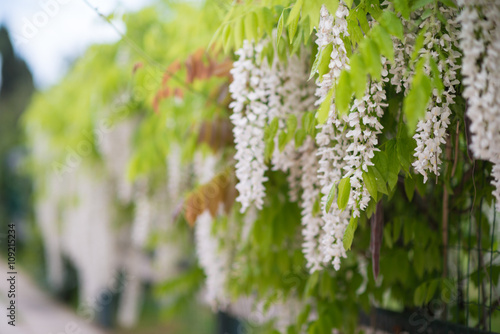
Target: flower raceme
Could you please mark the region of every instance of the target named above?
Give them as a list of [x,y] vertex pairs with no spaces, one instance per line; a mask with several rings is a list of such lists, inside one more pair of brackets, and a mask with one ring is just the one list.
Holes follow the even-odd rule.
[[[350,70],[350,61],[345,43],[350,31],[348,25],[349,8],[341,1],[335,13],[329,13],[325,5],[321,8],[315,41],[319,53],[326,48],[331,48],[327,72],[317,79],[315,90],[308,82],[307,51],[291,56],[286,63],[276,56],[270,63],[261,54],[269,41],[254,42],[244,41],[243,47],[235,52],[238,57],[231,72],[234,80],[230,86],[232,116],[236,149],[236,170],[238,195],[242,213],[252,206],[259,210],[264,207],[266,174],[268,167],[265,157],[265,133],[272,120],[278,119],[278,131],[286,131],[288,117],[295,117],[299,126],[304,112],[322,105],[326,98],[331,98],[327,119],[318,126],[314,136],[297,145],[293,139],[281,148],[276,136],[270,164],[271,169],[287,173],[291,201],[298,201],[302,211],[302,249],[311,273],[331,263],[338,271],[341,259],[347,256],[342,241],[351,218],[359,218],[372,199],[362,176],[374,165],[373,160],[379,148],[379,136],[383,131],[382,118],[388,105],[386,89],[391,85],[396,94],[407,95],[418,64],[414,57],[423,60],[423,74],[442,84],[430,92],[430,99],[423,118],[418,121],[413,139],[417,142],[411,163],[415,172],[421,174],[426,182],[431,174],[439,176],[447,130],[452,118],[452,108],[456,100],[460,60],[464,55],[465,96],[470,102],[468,113],[472,121],[472,147],[477,157],[492,161],[495,165],[493,172],[495,186],[500,186],[500,150],[490,145],[500,132],[500,109],[496,100],[490,97],[498,96],[497,81],[486,78],[500,61],[499,27],[491,24],[500,14],[499,5],[472,6],[468,1],[462,0],[464,11],[458,16],[458,10],[440,5],[439,11],[446,21],[427,16],[417,27],[411,23],[412,18],[402,20],[404,30],[403,39],[392,38],[395,58],[390,61],[384,56],[379,57],[382,68],[379,80],[369,79],[363,96],[351,101],[348,115],[340,115],[335,104],[336,86],[343,70]],[[345,178],[350,180],[350,191],[346,208],[338,208],[336,198],[328,203],[331,189]],[[420,15],[425,8],[411,15]],[[312,210],[319,203],[320,210]],[[459,22],[463,25],[460,33]]]

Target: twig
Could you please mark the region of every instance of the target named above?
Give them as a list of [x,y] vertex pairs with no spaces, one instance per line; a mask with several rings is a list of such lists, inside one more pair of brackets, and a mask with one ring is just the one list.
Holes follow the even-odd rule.
[[[472,181],[474,189],[474,195],[472,203],[470,215],[472,215],[472,212],[475,205],[477,191],[476,187],[474,174],[475,172],[475,160],[473,156],[472,152],[469,146],[470,128],[470,121],[467,116],[464,118],[465,122],[465,129],[466,149],[467,155],[472,165]],[[466,111],[467,113],[468,106],[467,104],[466,107]]]
[[[447,278],[448,271],[447,264],[448,264],[447,257],[448,235],[449,208],[449,195],[448,190],[446,185],[444,185],[443,197],[442,220],[442,231],[443,253],[443,270],[442,277]],[[452,150],[450,137],[446,142],[445,155],[446,153],[446,159],[448,162],[451,158],[451,154]],[[446,175],[449,167],[449,163],[447,163],[446,172],[443,174]]]
[[451,173],[451,177],[453,177],[455,174],[458,161],[459,149],[459,127],[460,123],[458,121],[456,126],[455,141],[455,146],[454,157],[454,161]]
[[[448,188],[445,182],[443,191],[442,224],[442,229],[443,257],[443,267],[442,278],[446,279],[448,275],[448,233],[449,211],[449,197]],[[449,162],[451,159],[452,148],[451,145],[451,138],[446,139],[446,144],[445,151],[447,164],[446,165],[446,170],[444,174],[445,176],[448,175],[449,166]],[[447,316],[447,308],[445,304],[443,314],[444,320]]]

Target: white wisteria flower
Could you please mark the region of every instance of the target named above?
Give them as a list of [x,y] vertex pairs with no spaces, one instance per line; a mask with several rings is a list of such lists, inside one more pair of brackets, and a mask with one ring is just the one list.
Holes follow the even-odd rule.
[[[340,258],[346,256],[342,243],[343,235],[349,221],[350,213],[350,207],[343,211],[339,210],[335,202],[327,213],[326,206],[326,200],[332,186],[338,183],[342,177],[345,164],[344,159],[347,147],[347,138],[344,131],[345,121],[338,118],[334,103],[330,107],[328,118],[325,123],[319,126],[319,131],[316,137],[317,153],[319,157],[318,180],[320,191],[323,195],[321,202],[322,230],[318,232],[318,236],[315,240],[319,241],[318,247],[320,251],[321,261],[325,263],[332,262],[336,270],[340,269]],[[317,80],[317,86],[316,95],[318,99],[316,103],[318,105],[322,103],[338,79],[343,69],[349,69],[349,61],[344,43],[342,38],[348,36],[347,23],[346,18],[349,13],[348,8],[341,2],[334,17],[328,13],[327,8],[323,6],[320,13],[320,20],[316,42],[320,50],[329,44],[333,45],[329,67],[329,72]]]
[[[446,131],[450,123],[451,109],[456,93],[454,86],[458,84],[457,73],[459,67],[458,60],[461,55],[457,50],[458,46],[458,33],[457,10],[440,7],[439,9],[442,15],[447,18],[447,23],[444,27],[447,33],[441,33],[441,21],[433,22],[428,20],[422,24],[427,30],[424,36],[424,47],[419,51],[422,56],[427,56],[436,63],[444,89],[441,94],[436,88],[432,92],[431,99],[424,119],[418,122],[414,138],[417,144],[414,155],[416,159],[413,163],[414,170],[423,175],[425,183],[430,172],[439,177],[441,163],[442,145],[446,143]],[[426,64],[425,70],[429,75],[431,72],[431,64]],[[446,58],[440,57],[440,54],[447,54]]]
[[[286,121],[291,116],[295,117],[300,128],[303,113],[314,109],[315,98],[314,95],[315,86],[314,82],[308,80],[309,70],[309,55],[305,50],[301,50],[301,59],[296,55],[289,58],[286,65],[281,65],[279,72],[281,80],[281,85],[275,88],[279,95],[278,103],[274,104],[275,108],[271,108],[269,119],[278,118],[280,132],[286,129]],[[300,188],[300,168],[299,157],[294,139],[287,143],[283,150],[280,150],[278,136],[275,137],[275,149],[271,160],[272,170],[280,170],[284,172],[288,172],[289,196],[292,201],[297,201]],[[273,69],[279,67],[273,64]]]
[[214,308],[218,307],[223,309],[228,303],[229,297],[226,290],[226,286],[229,269],[229,254],[220,248],[219,238],[213,234],[213,224],[214,220],[209,211],[207,209],[198,217],[195,226],[195,231],[196,251],[200,266],[202,267],[206,275],[206,284],[205,299],[208,304]]
[[499,182],[500,148],[500,96],[500,38],[500,3],[493,1],[482,1],[460,0],[459,5],[464,6],[458,20],[461,26],[460,39],[460,47],[464,55],[463,60],[462,73],[464,77],[463,82],[465,87],[463,95],[467,100],[468,106],[466,113],[470,121],[471,142],[470,147],[475,157],[479,159],[487,160],[493,163],[493,185],[497,188],[494,192],[497,204],[497,209],[500,210],[500,186]]
[[351,108],[351,112],[347,117],[348,131],[346,136],[350,141],[345,158],[346,165],[344,167],[346,174],[345,176],[350,178],[350,182],[352,190],[351,205],[353,209],[352,213],[353,217],[360,217],[360,211],[364,211],[367,207],[370,200],[370,195],[364,184],[363,177],[363,173],[368,172],[368,167],[374,165],[372,159],[378,150],[376,147],[378,140],[377,136],[382,132],[383,127],[380,122],[384,112],[383,108],[387,107],[385,91],[383,87],[384,83],[389,81],[388,77],[387,60],[382,57],[383,68],[381,75],[381,81],[378,82],[374,81],[370,82],[366,92],[362,99],[355,99]]
[[315,203],[319,198],[320,190],[318,186],[318,178],[317,174],[318,164],[317,151],[314,143],[311,138],[307,138],[300,150],[301,155],[300,159],[301,171],[301,176],[300,183],[302,190],[302,194],[300,204],[302,209],[301,213],[302,215],[301,222],[303,226],[302,232],[303,240],[302,249],[307,262],[307,266],[311,272],[321,269],[322,258],[319,247],[319,237],[321,230],[322,220],[318,213],[314,212]]
[[252,203],[259,209],[264,205],[265,189],[263,183],[267,181],[265,174],[267,167],[264,161],[264,152],[265,148],[264,137],[264,128],[268,121],[269,107],[268,103],[270,94],[268,88],[270,84],[279,82],[278,78],[274,75],[265,61],[260,62],[260,54],[264,45],[260,44],[254,45],[248,41],[244,41],[243,47],[235,52],[239,59],[235,62],[231,71],[233,81],[229,88],[233,100],[229,107],[234,111],[230,118],[234,126],[233,130],[236,149],[236,174],[238,181],[236,187],[239,193],[237,200],[242,205],[241,212],[245,212]]

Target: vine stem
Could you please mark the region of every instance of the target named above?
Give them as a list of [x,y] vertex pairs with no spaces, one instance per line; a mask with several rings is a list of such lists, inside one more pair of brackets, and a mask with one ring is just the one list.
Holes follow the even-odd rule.
[[[443,253],[443,268],[442,277],[445,279],[448,275],[448,263],[447,259],[448,253],[448,233],[449,211],[449,194],[448,189],[446,183],[444,186],[443,194],[442,223],[442,231]],[[449,164],[451,160],[452,150],[451,138],[448,137],[448,139],[446,142],[445,152],[447,164],[446,170],[444,174],[445,176],[448,174]],[[457,154],[454,159],[457,160]]]
[[[442,204],[443,202],[442,215],[442,225],[443,261],[443,269],[442,276],[443,280],[447,278],[448,274],[448,234],[449,212],[449,194],[446,182],[445,181],[443,192],[443,197]],[[449,135],[446,141],[445,154],[447,163],[446,168],[444,175],[445,179],[448,174],[449,169],[452,156],[452,148],[451,139]],[[454,173],[458,155],[455,150],[454,162],[452,170],[450,174],[450,180]],[[447,314],[447,308],[445,304],[444,309],[442,314],[443,320],[446,320]]]

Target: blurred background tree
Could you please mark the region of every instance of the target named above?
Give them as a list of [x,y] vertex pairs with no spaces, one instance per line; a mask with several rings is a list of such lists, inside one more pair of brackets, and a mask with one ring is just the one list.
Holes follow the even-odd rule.
[[[16,223],[18,235],[18,249],[22,250],[24,243],[29,236],[28,230],[30,229],[28,219],[31,212],[30,207],[31,181],[21,171],[21,163],[27,151],[23,145],[23,134],[20,129],[19,122],[21,115],[28,105],[34,90],[33,77],[25,61],[17,56],[15,51],[7,28],[0,27],[1,82],[0,97],[0,222]],[[0,232],[2,236],[1,242],[5,242],[7,223],[1,223]],[[0,256],[5,256],[6,252],[2,252]]]

